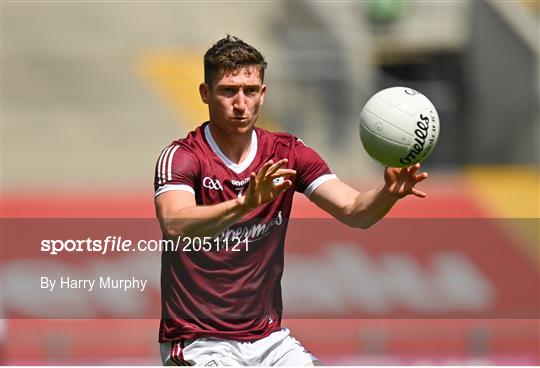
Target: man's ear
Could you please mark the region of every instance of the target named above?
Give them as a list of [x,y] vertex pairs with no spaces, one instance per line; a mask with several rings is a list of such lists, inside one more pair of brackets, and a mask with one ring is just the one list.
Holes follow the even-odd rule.
[[267,91],[267,86],[263,84],[261,88],[261,94],[260,105],[262,105],[264,101],[265,96]]
[[208,104],[209,100],[209,96],[210,88],[206,83],[201,83],[199,86],[199,91],[201,98],[201,100],[204,102],[202,103]]

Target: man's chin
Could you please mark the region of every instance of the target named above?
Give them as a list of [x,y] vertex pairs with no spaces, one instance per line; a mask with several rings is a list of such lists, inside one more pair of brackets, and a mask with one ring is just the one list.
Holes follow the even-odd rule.
[[250,121],[241,121],[237,122],[232,126],[232,130],[237,133],[240,134],[247,134],[251,132],[254,128],[255,124]]

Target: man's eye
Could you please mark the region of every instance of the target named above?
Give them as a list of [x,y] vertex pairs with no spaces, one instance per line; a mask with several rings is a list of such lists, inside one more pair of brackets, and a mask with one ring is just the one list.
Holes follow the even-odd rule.
[[235,94],[235,89],[231,87],[223,87],[219,89],[222,94],[229,96],[231,96]]
[[250,95],[254,95],[257,91],[257,89],[255,88],[248,88],[246,91],[246,93]]

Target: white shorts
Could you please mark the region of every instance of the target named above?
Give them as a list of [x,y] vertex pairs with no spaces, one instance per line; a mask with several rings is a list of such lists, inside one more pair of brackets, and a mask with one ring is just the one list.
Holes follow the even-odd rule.
[[229,366],[245,365],[250,366],[299,366],[310,365],[317,359],[302,346],[290,333],[289,329],[282,328],[266,337],[253,342],[243,342],[209,337],[192,340],[183,340],[177,343],[168,342],[159,344],[163,365]]

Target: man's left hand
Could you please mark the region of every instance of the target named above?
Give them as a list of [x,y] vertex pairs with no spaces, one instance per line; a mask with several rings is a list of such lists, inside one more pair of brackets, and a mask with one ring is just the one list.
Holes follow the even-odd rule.
[[385,183],[385,188],[390,195],[400,199],[411,194],[421,198],[425,198],[427,194],[414,187],[419,183],[428,178],[428,174],[424,172],[417,174],[418,169],[420,168],[420,164],[418,163],[407,168],[386,167],[384,175]]

